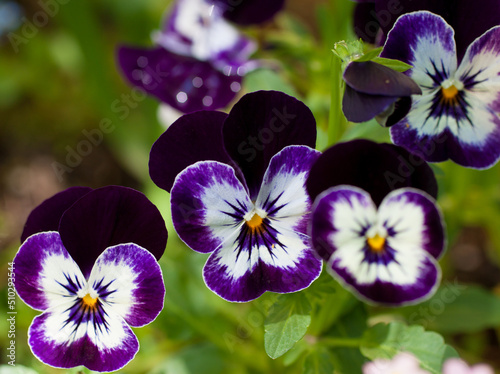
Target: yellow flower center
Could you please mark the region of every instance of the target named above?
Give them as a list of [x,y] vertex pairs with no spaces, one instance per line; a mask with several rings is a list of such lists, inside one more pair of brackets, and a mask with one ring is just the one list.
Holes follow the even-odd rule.
[[253,231],[258,230],[262,224],[263,223],[263,219],[259,215],[255,213],[250,220],[246,221],[247,226]]
[[93,298],[89,295],[91,294],[88,294],[84,296],[82,300],[85,305],[91,308],[95,307],[95,303],[96,304],[98,299],[97,298]]
[[456,100],[456,96],[458,95],[459,91],[455,86],[456,85],[452,85],[446,88],[442,87],[441,90],[441,92],[443,99],[444,100],[448,102],[452,102]]
[[377,234],[376,235],[367,239],[367,243],[371,250],[375,252],[380,252],[384,249],[386,241],[384,237],[382,237]]

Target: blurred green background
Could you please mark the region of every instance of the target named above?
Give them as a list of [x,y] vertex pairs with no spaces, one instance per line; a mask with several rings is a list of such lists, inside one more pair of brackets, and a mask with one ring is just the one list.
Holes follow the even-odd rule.
[[[167,289],[165,309],[154,323],[135,331],[142,345],[138,355],[121,373],[183,374],[240,373],[301,373],[308,348],[315,345],[315,336],[309,336],[285,356],[276,360],[269,359],[264,350],[264,320],[275,295],[267,294],[254,302],[243,304],[227,303],[210,292],[204,285],[201,272],[206,256],[191,251],[177,238],[169,217],[169,195],[150,182],[147,165],[150,146],[164,130],[157,118],[158,103],[152,98],[135,99],[117,71],[114,52],[119,44],[150,46],[150,32],[159,28],[169,0],[75,0],[43,1],[0,1],[0,27],[13,20],[1,12],[5,4],[18,4],[19,24],[10,31],[1,28],[0,51],[0,349],[0,364],[7,363],[6,351],[9,344],[7,314],[7,268],[19,246],[19,237],[28,213],[45,199],[70,186],[81,185],[95,188],[112,184],[132,187],[143,191],[161,210],[170,232],[167,249],[161,261]],[[332,327],[355,308],[369,314],[369,324],[378,321],[405,320],[439,332],[470,362],[486,361],[499,368],[500,284],[500,165],[485,171],[468,170],[450,163],[443,163],[434,167],[440,186],[439,202],[446,217],[449,242],[448,252],[441,261],[444,275],[443,287],[433,299],[420,306],[392,310],[368,308],[354,301],[351,309],[344,309],[332,318]],[[300,98],[312,109],[318,123],[318,150],[327,146],[330,101],[330,79],[333,60],[331,49],[340,38],[354,38],[349,23],[352,4],[349,0],[313,1],[290,0],[285,11],[268,24],[243,30],[258,40],[260,48],[255,57],[273,60],[280,67],[275,70],[258,70],[246,76],[244,88],[247,92],[262,89],[279,89]],[[27,345],[27,329],[36,313],[16,299],[16,364],[31,368],[39,373],[77,373],[77,369],[63,370],[47,367],[34,358]],[[373,123],[349,126],[342,136],[343,140],[360,137],[380,141],[389,141],[388,131]],[[89,150],[81,144],[104,124],[108,131]],[[49,14],[43,27],[29,26],[41,11]],[[47,12],[47,3],[58,4]],[[327,276],[320,283],[334,283]],[[445,300],[451,289],[456,296]],[[0,374],[8,373],[6,367],[0,367]]]

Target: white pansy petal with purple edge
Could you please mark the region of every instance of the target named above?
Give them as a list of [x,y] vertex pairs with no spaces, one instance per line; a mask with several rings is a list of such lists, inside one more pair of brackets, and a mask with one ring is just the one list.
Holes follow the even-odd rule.
[[84,287],[86,282],[78,266],[68,253],[61,240],[59,233],[55,232],[44,232],[30,236],[21,246],[14,260],[14,273],[16,280],[15,285],[17,293],[24,302],[31,307],[38,310],[44,310],[64,303]]
[[252,209],[253,205],[248,196],[245,188],[236,177],[233,168],[225,164],[214,161],[201,161],[185,169],[176,178],[171,193],[172,218],[175,230],[179,236],[191,249],[203,253],[211,252],[223,246],[230,240],[234,240],[238,233],[239,228],[243,225],[243,216]]
[[99,303],[94,312],[90,312],[82,306],[81,301],[73,302],[69,301],[46,311],[35,318],[29,330],[29,344],[34,355],[43,362],[48,365],[60,368],[69,368],[82,365],[91,370],[102,372],[114,371],[120,369],[133,359],[139,348],[138,340],[130,328],[120,316],[110,308]]
[[89,278],[88,285],[106,308],[121,316],[128,324],[134,327],[141,327],[153,321],[163,308],[165,289],[161,269],[153,255],[149,252],[136,244],[130,243],[107,248],[98,258]]
[[273,157],[263,179],[263,183],[255,203],[255,209],[244,216],[245,223],[239,227],[238,233],[227,239],[224,246],[211,255],[204,269],[204,277],[208,287],[228,301],[245,302],[256,298],[266,291],[282,293],[293,292],[307,287],[320,275],[321,263],[315,256],[309,244],[309,238],[306,233],[311,202],[305,190],[305,182],[312,163],[318,158],[320,153],[306,146],[288,146]]
[[[401,17],[390,32],[382,56],[392,58],[400,59],[414,66],[408,73],[421,87],[424,94],[420,97],[414,97],[412,107],[407,117],[391,128],[391,136],[394,143],[401,145],[429,161],[438,162],[450,159],[463,166],[481,169],[491,167],[500,157],[500,120],[498,114],[500,108],[499,87],[500,58],[499,27],[493,28],[471,43],[458,69],[452,28],[440,17],[428,12],[416,12]],[[416,42],[420,37],[424,42]],[[427,29],[421,26],[428,24]]]
[[313,243],[317,251],[324,257],[329,256],[328,267],[334,277],[363,299],[376,304],[395,305],[414,303],[432,295],[439,283],[440,271],[436,259],[444,249],[444,231],[441,215],[433,200],[428,196],[417,190],[406,188],[394,191],[385,198],[377,211],[368,193],[358,188],[350,186],[339,186],[326,191],[318,197],[313,208],[311,231]]

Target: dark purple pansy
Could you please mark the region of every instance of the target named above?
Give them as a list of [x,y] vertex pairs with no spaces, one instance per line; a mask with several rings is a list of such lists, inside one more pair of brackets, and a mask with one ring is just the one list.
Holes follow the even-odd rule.
[[449,159],[463,166],[481,169],[491,167],[500,159],[500,86],[498,78],[500,74],[500,27],[494,27],[477,38],[468,47],[462,60],[459,64],[453,28],[441,17],[428,12],[415,12],[400,17],[389,34],[381,56],[402,61],[413,66],[406,74],[422,88],[422,95],[412,97],[411,108],[407,115],[391,128],[392,141],[431,162],[440,162]]
[[271,0],[273,1],[265,0],[207,0],[219,7],[223,10],[223,16],[230,21],[234,22],[241,25],[249,25],[262,23],[271,19],[284,7],[285,0]]
[[500,24],[500,2],[496,0],[482,0],[478,1],[462,0],[451,1],[447,0],[359,0],[356,8],[354,21],[356,34],[364,40],[379,45],[383,45],[389,32],[400,15],[421,10],[426,10],[441,16],[449,23],[455,31],[455,38],[459,60],[464,56],[466,49],[474,40],[492,27]]
[[118,63],[123,74],[130,83],[183,113],[187,113],[199,110],[211,110],[226,107],[240,90],[242,77],[250,70],[257,66],[253,61],[249,61],[249,57],[255,50],[255,44],[236,29],[223,18],[221,9],[210,4],[205,0],[177,0],[165,23],[163,30],[153,34],[155,48],[119,47],[117,55]]
[[350,185],[358,187],[368,192],[377,207],[389,193],[397,188],[410,187],[420,189],[434,198],[437,198],[437,183],[433,171],[423,159],[400,147],[390,144],[380,144],[367,140],[360,139],[337,144],[323,152],[311,169],[306,186],[309,194],[313,200],[326,189],[340,185]]
[[444,225],[440,211],[434,200],[428,195],[419,190],[411,188],[402,188],[389,193],[377,207],[367,192],[354,186],[341,185],[329,189],[320,194],[313,204],[310,227],[310,233],[314,247],[319,255],[326,261],[328,270],[332,276],[361,299],[370,303],[391,306],[397,306],[419,302],[433,295],[440,283],[440,270],[437,260],[445,250]]
[[82,365],[94,371],[105,372],[118,370],[132,360],[139,348],[139,342],[130,327],[141,327],[153,321],[163,308],[165,290],[161,270],[157,262],[165,249],[167,238],[166,227],[159,211],[142,193],[125,187],[110,186],[94,190],[81,187],[71,188],[57,194],[34,209],[28,218],[22,237],[24,241],[14,259],[15,288],[20,298],[31,307],[44,312],[35,318],[29,329],[29,344],[34,355],[45,364],[60,368],[68,368]]
[[352,122],[364,122],[376,118],[379,123],[384,126],[391,126],[403,118],[409,110],[411,105],[411,95],[421,94],[422,92],[419,86],[410,78],[404,74],[372,61],[366,61],[362,62],[352,61],[347,66],[344,71],[343,76],[346,85],[342,103],[342,110],[347,119]]
[[204,279],[209,288],[224,299],[236,302],[250,301],[269,291],[284,293],[297,291],[306,287],[320,275],[321,263],[313,254],[306,231],[311,202],[305,190],[305,182],[311,166],[320,154],[315,150],[316,126],[312,112],[301,102],[280,92],[258,91],[244,96],[232,109],[229,114],[205,111],[185,115],[175,122],[153,145],[150,156],[150,175],[154,182],[171,193],[172,219],[178,235],[191,249],[203,253],[212,252],[204,268]]

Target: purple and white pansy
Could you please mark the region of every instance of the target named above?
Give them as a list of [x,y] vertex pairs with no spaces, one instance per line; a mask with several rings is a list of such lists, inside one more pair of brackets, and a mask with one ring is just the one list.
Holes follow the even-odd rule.
[[320,154],[314,150],[316,135],[315,120],[310,111],[302,102],[280,92],[260,91],[243,96],[228,114],[206,111],[185,115],[172,125],[153,145],[150,156],[150,174],[154,182],[171,193],[172,219],[178,235],[191,249],[203,253],[211,253],[203,270],[204,282],[214,292],[228,301],[243,302],[253,300],[267,291],[282,293],[294,292],[308,287],[321,273],[321,261],[316,258],[310,245],[307,230],[311,201],[306,192],[305,183],[310,167]]
[[[422,160],[393,145],[378,144],[364,140],[358,140],[333,146],[321,156],[311,170],[307,186],[314,200],[309,231],[317,254],[324,259],[332,276],[363,300],[371,303],[392,306],[415,303],[433,295],[440,281],[440,269],[436,260],[443,254],[445,247],[444,225],[440,211],[433,197],[423,190],[435,195],[437,191],[432,171]],[[363,148],[365,154],[373,154],[374,174],[369,174],[363,179],[341,168],[336,179],[323,181],[317,177],[354,153]],[[395,182],[387,176],[392,174],[401,178]],[[356,170],[357,159],[350,167]],[[413,170],[408,173],[409,167],[413,162]]]
[[118,49],[118,63],[124,76],[130,83],[179,111],[187,113],[199,110],[211,110],[226,107],[234,98],[241,89],[242,78],[248,71],[258,66],[248,58],[256,49],[255,43],[240,32],[223,18],[222,9],[204,0],[177,0],[167,18],[163,30],[153,34],[154,48],[150,49],[123,46]]
[[139,342],[130,327],[141,327],[153,321],[163,308],[165,289],[161,270],[157,261],[163,253],[167,238],[167,233],[163,219],[154,205],[140,192],[124,187],[111,186],[95,190],[79,187],[66,190],[45,201],[32,212],[28,219],[22,237],[24,241],[14,259],[15,286],[18,295],[28,306],[43,312],[34,319],[29,329],[28,341],[34,355],[45,364],[60,368],[69,368],[82,365],[93,371],[108,372],[120,369],[133,359],[139,348]]
[[481,169],[491,167],[500,159],[500,27],[493,27],[477,38],[468,46],[462,59],[458,61],[453,29],[441,17],[426,11],[421,11],[400,16],[389,34],[381,56],[400,60],[414,66],[406,73],[422,88],[422,95],[413,97],[412,106],[407,116],[391,128],[391,136],[394,143],[401,146],[431,162],[440,162],[449,159],[463,166]]

